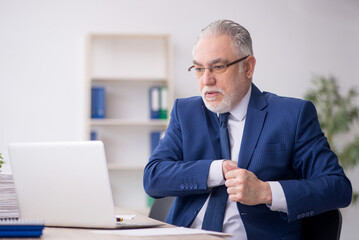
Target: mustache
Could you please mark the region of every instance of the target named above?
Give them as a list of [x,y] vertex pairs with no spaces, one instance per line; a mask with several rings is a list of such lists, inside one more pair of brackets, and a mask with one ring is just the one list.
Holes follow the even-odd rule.
[[225,94],[224,90],[220,88],[216,87],[209,86],[205,86],[202,90],[201,95],[204,96],[205,96],[205,93],[208,92],[215,91],[220,93]]

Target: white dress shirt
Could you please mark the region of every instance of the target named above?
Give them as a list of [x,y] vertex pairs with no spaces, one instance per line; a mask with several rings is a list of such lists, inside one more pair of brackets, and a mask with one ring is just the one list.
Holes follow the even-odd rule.
[[[251,87],[248,92],[238,105],[233,108],[230,112],[227,125],[229,137],[231,153],[231,160],[238,162],[239,153],[243,134],[248,105],[251,93]],[[227,239],[247,240],[246,232],[244,228],[243,223],[237,208],[237,204],[228,199],[225,212],[223,226],[223,232],[232,234],[232,238]],[[269,182],[272,193],[272,205],[268,206],[273,211],[281,211],[287,213],[287,205],[284,192],[279,182]],[[222,164],[223,160],[215,160],[211,164],[207,181],[207,185],[209,188],[222,185],[225,183],[222,172]],[[210,196],[209,196],[202,208],[192,223],[191,228],[201,229]]]

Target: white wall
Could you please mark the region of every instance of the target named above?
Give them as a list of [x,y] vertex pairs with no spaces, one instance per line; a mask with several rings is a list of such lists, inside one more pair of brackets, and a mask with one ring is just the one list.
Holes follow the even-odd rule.
[[[339,79],[343,92],[351,86],[359,87],[359,2],[355,0],[300,0],[296,1],[278,0],[254,0],[250,1],[230,0],[217,1],[213,0],[180,1],[170,0],[82,0],[44,1],[36,0],[0,0],[0,150],[7,159],[7,146],[9,142],[29,141],[82,140],[84,135],[84,91],[84,48],[86,34],[95,32],[118,33],[168,33],[173,36],[174,52],[174,73],[175,97],[185,97],[198,94],[195,78],[186,71],[192,61],[191,52],[197,33],[210,22],[222,18],[231,19],[244,25],[252,35],[257,64],[254,81],[262,90],[271,91],[281,95],[301,97],[311,85],[310,80],[313,75],[318,74],[324,75],[333,74]],[[344,210],[344,222],[342,239],[355,239],[359,210],[357,206]],[[359,192],[359,171],[358,168],[349,173],[355,189]],[[9,166],[5,165],[5,171],[9,171]],[[358,127],[352,130],[358,134]]]

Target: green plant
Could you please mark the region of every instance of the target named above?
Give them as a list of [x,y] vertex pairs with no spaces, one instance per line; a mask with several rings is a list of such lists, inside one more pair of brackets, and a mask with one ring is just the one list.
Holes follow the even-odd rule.
[[0,168],[1,168],[3,163],[5,162],[1,160],[3,160],[3,157],[1,155],[3,153],[0,153],[0,159],[1,159],[0,162]]
[[[304,98],[313,102],[316,107],[318,113],[318,117],[321,127],[327,138],[331,148],[336,154],[342,167],[347,170],[354,169],[352,168],[359,163],[359,137],[350,131],[353,124],[359,120],[359,107],[355,105],[354,101],[358,94],[356,90],[352,87],[343,97],[339,92],[339,87],[336,78],[333,76],[326,77],[320,76],[312,78],[312,82],[316,88],[308,90]],[[354,139],[345,143],[341,140],[341,146],[336,145],[339,135],[347,134],[349,132],[354,135]],[[355,203],[358,199],[359,194],[355,191],[353,194],[353,203]]]

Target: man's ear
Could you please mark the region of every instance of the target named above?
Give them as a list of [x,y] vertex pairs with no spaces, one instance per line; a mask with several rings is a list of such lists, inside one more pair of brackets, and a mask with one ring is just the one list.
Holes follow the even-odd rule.
[[243,64],[246,77],[249,79],[253,79],[252,78],[254,71],[256,63],[256,60],[254,56],[249,56],[244,62]]

